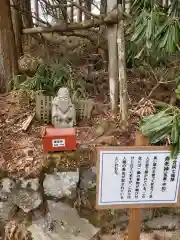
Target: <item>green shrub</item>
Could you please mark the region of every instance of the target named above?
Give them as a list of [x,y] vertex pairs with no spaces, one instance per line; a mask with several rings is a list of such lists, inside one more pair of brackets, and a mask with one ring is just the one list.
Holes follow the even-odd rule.
[[37,70],[37,71],[33,77],[27,77],[27,80],[20,85],[20,88],[36,91],[41,91],[44,95],[54,96],[61,87],[68,87],[70,91],[70,92],[73,96],[76,95],[76,96],[85,98],[87,94],[85,86],[85,82],[77,76],[70,65],[65,66],[59,63],[55,63],[51,65],[41,64]]

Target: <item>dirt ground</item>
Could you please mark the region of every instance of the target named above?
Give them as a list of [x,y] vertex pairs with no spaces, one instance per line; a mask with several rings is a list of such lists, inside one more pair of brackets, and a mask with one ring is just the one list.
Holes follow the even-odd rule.
[[[29,115],[33,113],[35,107],[34,103],[13,93],[8,95],[0,95],[0,170],[1,174],[7,174],[15,177],[24,176],[36,176],[42,171],[42,163],[44,156],[42,146],[42,130],[45,125],[38,122],[34,119],[26,132],[21,131],[24,122],[28,117]],[[126,130],[122,130],[119,117],[114,118],[110,113],[109,108],[104,107],[102,112],[96,109],[95,108],[92,114],[92,119],[88,121],[82,121],[78,123],[77,130],[77,141],[79,145],[95,146],[104,144],[108,145],[121,145],[119,146],[133,145],[134,139],[134,132],[136,128],[136,118],[134,119]],[[105,137],[96,139],[94,134],[95,128],[99,122],[104,121],[114,122],[113,127],[110,126]]]

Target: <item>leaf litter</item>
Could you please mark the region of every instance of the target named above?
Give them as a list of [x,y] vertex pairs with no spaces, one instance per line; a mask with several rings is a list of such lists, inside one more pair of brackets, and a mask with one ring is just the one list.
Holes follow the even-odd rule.
[[[11,177],[35,177],[41,173],[43,166],[43,157],[44,159],[42,144],[42,139],[41,135],[42,129],[45,125],[38,123],[35,119],[29,127],[28,131],[24,132],[22,130],[23,123],[29,115],[33,113],[35,107],[34,102],[29,102],[21,100],[12,93],[6,96],[0,97],[0,168],[0,172]],[[108,108],[103,112],[94,112],[91,120],[85,120],[80,122],[77,128],[77,143],[81,146],[85,145],[87,147],[95,147],[101,145],[115,145],[120,146],[132,145],[134,141],[134,137],[135,125],[132,124],[125,132],[122,128],[119,116],[115,118],[110,114],[110,110]],[[113,124],[103,136],[95,138],[94,132],[99,123],[99,126],[102,121],[107,121]]]

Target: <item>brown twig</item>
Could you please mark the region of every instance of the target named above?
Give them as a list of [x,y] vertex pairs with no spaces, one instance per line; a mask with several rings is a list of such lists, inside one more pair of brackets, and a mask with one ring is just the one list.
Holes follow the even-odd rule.
[[23,124],[22,129],[23,132],[27,131],[28,128],[32,121],[35,116],[35,113],[31,114],[33,115],[28,116],[28,117]]
[[81,6],[76,3],[71,3],[69,4],[62,4],[50,5],[50,7],[56,9],[56,8],[67,7],[75,7],[79,9],[87,15],[90,16],[95,17],[93,18],[98,18],[98,19],[101,17],[88,11],[85,7]]
[[35,16],[31,13],[27,11],[23,10],[17,5],[14,3],[10,5],[11,7],[15,9],[15,10],[20,12],[21,14],[25,15],[29,14],[27,15],[31,15],[32,18],[38,21],[43,24],[49,25],[50,27],[50,24],[49,23],[42,20],[42,19]]

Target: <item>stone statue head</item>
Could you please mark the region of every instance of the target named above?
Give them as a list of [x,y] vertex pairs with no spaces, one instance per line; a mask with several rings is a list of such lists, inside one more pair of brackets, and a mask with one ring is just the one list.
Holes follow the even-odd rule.
[[63,87],[59,89],[57,95],[58,98],[65,100],[69,100],[70,98],[70,96],[69,89],[65,87]]

